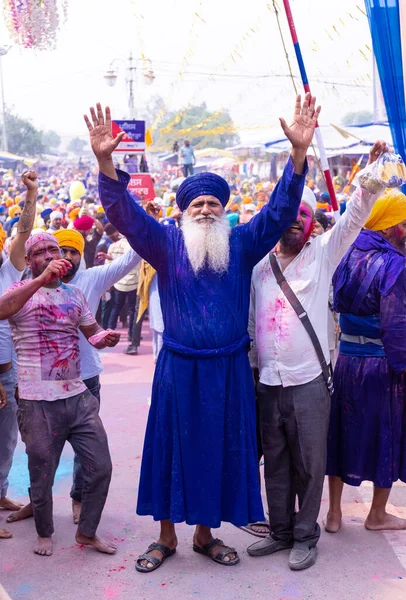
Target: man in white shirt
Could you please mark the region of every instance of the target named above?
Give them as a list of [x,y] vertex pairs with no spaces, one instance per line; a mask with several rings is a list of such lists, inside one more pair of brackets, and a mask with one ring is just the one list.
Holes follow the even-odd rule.
[[[77,286],[83,293],[92,314],[96,314],[101,296],[123,277],[131,271],[140,263],[141,259],[131,248],[117,260],[101,266],[92,267],[86,270],[79,269],[85,245],[84,239],[80,232],[72,229],[68,230],[60,230],[54,233],[64,257],[72,265],[61,281]],[[79,331],[79,346],[81,366],[81,379],[93,396],[97,398],[100,404],[100,373],[104,371],[98,350],[88,343],[83,334]],[[71,491],[73,518],[75,525],[79,522],[82,501],[83,479],[82,469],[78,458],[75,453],[73,477],[73,483]],[[12,522],[33,516],[31,503],[9,517],[8,522]]]
[[[11,338],[9,325],[7,321],[0,321],[0,508],[7,510],[18,510],[21,505],[7,497],[8,483],[8,476],[11,468],[18,435],[18,428],[16,415],[17,409],[15,394],[17,383],[16,371],[13,365],[13,346]],[[9,258],[3,261],[2,244],[0,246],[0,297],[8,287],[21,279],[26,266],[25,259],[25,244],[31,232],[36,214],[36,198],[38,186],[36,173],[32,171],[25,171],[22,176],[22,181],[27,189],[23,210],[17,226],[17,232],[10,249]],[[9,538],[13,536],[8,530],[0,529],[0,538]]]
[[[254,342],[251,366],[260,368],[257,390],[261,436],[265,465],[265,479],[270,521],[270,536],[250,546],[247,551],[253,556],[260,556],[291,548],[289,567],[294,570],[301,570],[312,566],[316,560],[316,547],[320,534],[320,528],[317,524],[326,466],[326,448],[330,406],[330,397],[319,360],[309,335],[277,283],[267,255],[254,269],[252,278],[249,332]],[[333,272],[346,251],[357,237],[380,193],[373,195],[359,188],[355,191],[345,213],[333,229],[320,236],[311,238],[314,221],[315,197],[309,188],[305,188],[297,219],[293,226],[284,233],[277,247],[273,252],[287,281],[306,311],[319,339],[326,362],[330,362],[328,335],[328,299]],[[370,162],[374,161],[386,147],[385,142],[377,142],[371,151]],[[299,511],[295,513],[296,495],[299,500]]]

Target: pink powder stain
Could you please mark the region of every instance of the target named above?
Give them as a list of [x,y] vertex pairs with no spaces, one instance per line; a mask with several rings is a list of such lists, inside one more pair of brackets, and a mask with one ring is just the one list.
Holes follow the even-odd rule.
[[106,585],[105,588],[105,597],[110,598],[115,598],[117,595],[118,597],[118,591],[109,585]]

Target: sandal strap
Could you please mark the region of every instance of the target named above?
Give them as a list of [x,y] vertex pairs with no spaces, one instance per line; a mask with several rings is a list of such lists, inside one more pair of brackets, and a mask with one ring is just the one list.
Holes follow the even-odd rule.
[[154,542],[148,547],[148,551],[147,552],[155,550],[157,550],[162,553],[163,557],[166,558],[172,551],[170,548],[164,545]]
[[141,555],[140,555],[137,560],[137,563],[140,563],[145,560],[146,561],[147,561],[154,566],[156,566],[163,561],[157,558],[158,557],[151,556],[146,553]]
[[[225,557],[230,554],[236,554],[237,556],[237,551],[233,548],[225,545],[221,539],[215,538],[206,544],[203,548],[210,556],[219,560],[224,560]],[[217,545],[225,549],[219,550],[214,556],[210,551]]]
[[225,546],[224,545],[224,550],[219,550],[217,553],[214,558],[215,558],[218,560],[224,561],[224,558],[230,554],[234,554],[237,555],[237,553],[235,549],[231,547]]
[[216,546],[224,546],[224,542],[221,540],[217,538],[213,539],[204,545],[202,548],[206,553],[209,553],[212,548]]

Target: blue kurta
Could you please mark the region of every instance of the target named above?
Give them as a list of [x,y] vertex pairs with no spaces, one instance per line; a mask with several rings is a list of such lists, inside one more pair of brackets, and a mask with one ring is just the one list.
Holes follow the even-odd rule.
[[247,331],[251,274],[254,267],[275,245],[283,232],[296,219],[306,176],[295,174],[291,159],[269,202],[250,223],[232,230],[230,238],[230,264],[227,274],[219,275],[205,268],[196,277],[190,265],[181,229],[162,226],[144,212],[126,190],[129,179],[127,174],[117,170],[119,182],[99,174],[100,197],[109,220],[128,240],[131,246],[158,271],[159,292],[165,327],[163,348],[159,355],[154,378],[151,405],[144,446],[137,511],[141,515],[151,515],[156,519],[218,527],[223,520],[240,526],[263,518],[258,476],[254,387],[247,354],[249,343]]

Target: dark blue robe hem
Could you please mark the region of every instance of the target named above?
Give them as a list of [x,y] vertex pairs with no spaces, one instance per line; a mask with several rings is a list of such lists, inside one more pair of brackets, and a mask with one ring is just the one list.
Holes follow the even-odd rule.
[[157,522],[167,520],[174,524],[185,523],[190,526],[195,526],[200,525],[215,529],[220,528],[222,523],[230,523],[237,527],[245,526],[251,522],[259,522],[264,520],[264,513],[253,514],[252,518],[244,522],[239,520],[235,521],[226,517],[222,518],[221,521],[211,521],[209,522],[204,519],[179,517],[171,518],[167,515],[154,516],[150,510],[137,509],[137,515],[142,516],[149,516],[153,517],[153,520]]
[[388,482],[377,481],[371,476],[364,476],[360,478],[349,478],[341,475],[340,473],[332,472],[328,469],[327,470],[326,475],[329,476],[339,477],[345,485],[349,485],[353,487],[360,487],[363,482],[368,481],[372,482],[375,487],[386,489],[391,489],[392,485],[396,482],[400,480],[402,483],[406,483],[406,479],[402,479],[402,477],[398,477],[392,480],[392,484],[388,486]]

